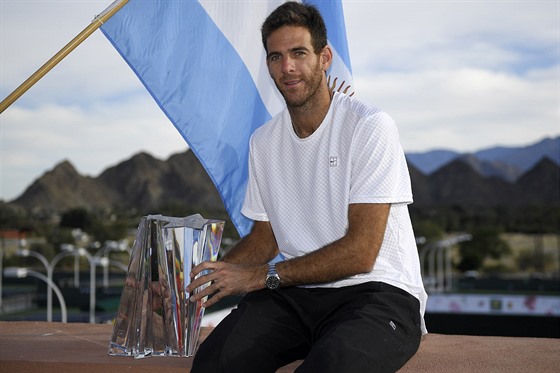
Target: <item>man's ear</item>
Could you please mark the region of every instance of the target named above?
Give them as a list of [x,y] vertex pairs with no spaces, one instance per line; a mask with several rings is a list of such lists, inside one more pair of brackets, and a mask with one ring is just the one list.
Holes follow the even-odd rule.
[[321,58],[321,65],[323,70],[326,71],[328,70],[332,63],[333,56],[331,48],[327,45],[328,46],[325,46],[321,53],[320,60]]

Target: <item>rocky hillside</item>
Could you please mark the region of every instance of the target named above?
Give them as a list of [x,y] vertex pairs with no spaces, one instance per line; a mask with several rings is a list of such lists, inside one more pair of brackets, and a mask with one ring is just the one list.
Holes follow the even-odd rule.
[[548,158],[553,161],[556,165],[560,165],[560,136],[553,138],[547,138],[530,145],[518,147],[493,147],[477,151],[473,153],[460,153],[450,150],[435,150],[419,153],[410,152],[406,154],[409,163],[425,174],[429,175],[451,162],[458,159],[462,159],[467,162],[480,174],[489,177],[496,176],[511,182],[518,180],[521,176],[533,168],[544,158]]
[[532,168],[514,182],[509,182],[497,176],[488,177],[481,175],[468,159],[460,158],[453,161],[431,174],[427,176],[411,166],[410,169],[414,197],[416,206],[441,206],[460,205],[483,206],[541,206],[546,205],[560,206],[560,167],[548,158],[544,158]]
[[[159,160],[146,153],[141,153],[107,170],[95,178],[80,175],[68,161],[64,161],[40,177],[19,197],[9,203],[30,210],[38,209],[54,212],[61,212],[70,208],[83,207],[91,210],[134,209],[146,213],[158,212],[162,207],[174,204],[200,210],[223,210],[223,205],[214,185],[193,153],[189,151],[171,156],[167,161]],[[495,206],[499,205],[514,206],[546,205],[560,206],[560,167],[548,158],[544,158],[529,170],[512,182],[496,176],[485,176],[475,161],[467,157],[459,157],[429,175],[424,174],[410,163],[410,171],[415,202],[415,206],[447,206],[452,205]]]
[[10,203],[27,209],[38,209],[55,212],[65,211],[70,208],[83,207],[92,210],[119,209],[135,209],[144,212],[159,212],[160,207],[176,204],[196,209],[215,210],[223,210],[223,205],[216,189],[205,171],[192,152],[188,151],[183,153],[173,155],[166,161],[159,160],[146,153],[140,153],[125,161],[106,170],[96,178],[81,176],[68,161],[64,161],[40,177],[19,197]]

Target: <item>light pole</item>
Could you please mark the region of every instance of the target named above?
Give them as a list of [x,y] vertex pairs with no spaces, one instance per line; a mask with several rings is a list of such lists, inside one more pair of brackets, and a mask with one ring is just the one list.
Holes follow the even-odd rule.
[[[73,248],[70,254],[86,257],[90,265],[90,323],[95,323],[95,315],[96,293],[96,265],[99,261],[90,254],[86,249],[82,248]],[[99,263],[103,264],[103,260]]]
[[77,248],[70,244],[66,244],[62,247],[64,251],[59,254],[51,261],[50,268],[51,277],[55,264],[65,256],[75,255],[75,257],[84,256],[88,261],[90,265],[90,323],[95,323],[96,288],[96,267],[98,264],[105,267],[109,265],[109,258],[100,258],[93,256],[84,248]]
[[25,268],[9,267],[4,270],[4,275],[7,277],[17,278],[34,277],[41,280],[46,282],[52,290],[54,290],[59,300],[60,305],[61,309],[61,321],[66,324],[67,320],[67,310],[65,302],[62,294],[60,290],[53,281],[41,273]]
[[79,248],[78,251],[80,256],[85,256],[88,260],[90,264],[90,323],[95,323],[95,315],[96,293],[96,262],[94,258],[83,248]]
[[[28,249],[19,249],[15,252],[17,256],[26,257],[34,257],[41,261],[45,268],[47,276],[49,272],[49,263],[47,259],[41,254],[35,251]],[[53,278],[49,277],[51,281],[47,281],[47,321],[50,322],[52,321],[52,297],[51,284]]]
[[[429,279],[428,283],[426,287],[426,291],[437,291],[442,292],[451,290],[452,280],[452,263],[451,252],[452,246],[462,242],[471,240],[473,235],[466,233],[465,234],[461,234],[445,239],[437,241],[435,243],[427,245],[420,253],[420,260],[423,280]],[[426,256],[428,256],[428,275],[426,278],[424,270]]]
[[79,281],[80,283],[79,274],[80,276],[79,269],[79,255],[76,255],[74,245],[70,244],[61,244],[61,250],[65,252],[75,253],[74,254],[74,287],[77,288],[79,287]]
[[[4,235],[1,236],[0,255],[0,274],[3,273],[3,257],[5,245],[5,240]],[[0,275],[0,316],[3,312],[3,299],[2,301],[3,295],[3,277],[4,276]]]
[[[49,280],[53,283],[54,283],[53,279],[54,269],[57,263],[63,258],[69,256],[74,255],[74,253],[70,251],[63,251],[55,256],[51,261],[49,264],[48,269],[47,276]],[[47,302],[47,306],[48,310],[51,310],[51,320],[48,321],[52,321],[52,297],[51,290],[48,291]]]
[[[99,250],[94,256],[96,259],[101,257],[109,259],[109,255],[111,251],[124,252],[128,250],[128,243],[124,240],[119,242],[115,241],[106,241],[102,249]],[[106,288],[109,286],[109,267],[107,264],[104,268],[103,286]]]

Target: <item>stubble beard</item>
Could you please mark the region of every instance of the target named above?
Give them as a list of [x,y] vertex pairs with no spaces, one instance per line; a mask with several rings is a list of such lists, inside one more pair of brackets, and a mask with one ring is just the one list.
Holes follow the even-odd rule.
[[317,60],[317,64],[312,74],[303,77],[303,81],[305,84],[305,90],[300,94],[296,96],[290,95],[283,90],[279,84],[275,81],[277,88],[283,97],[285,101],[288,108],[302,108],[312,103],[316,100],[322,80],[324,74],[319,62]]

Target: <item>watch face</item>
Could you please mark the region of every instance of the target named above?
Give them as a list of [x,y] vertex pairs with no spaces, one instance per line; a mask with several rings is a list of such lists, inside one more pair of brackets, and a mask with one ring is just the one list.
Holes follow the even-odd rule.
[[268,276],[266,280],[266,285],[268,289],[273,290],[277,289],[280,285],[280,281],[279,277],[275,276]]

